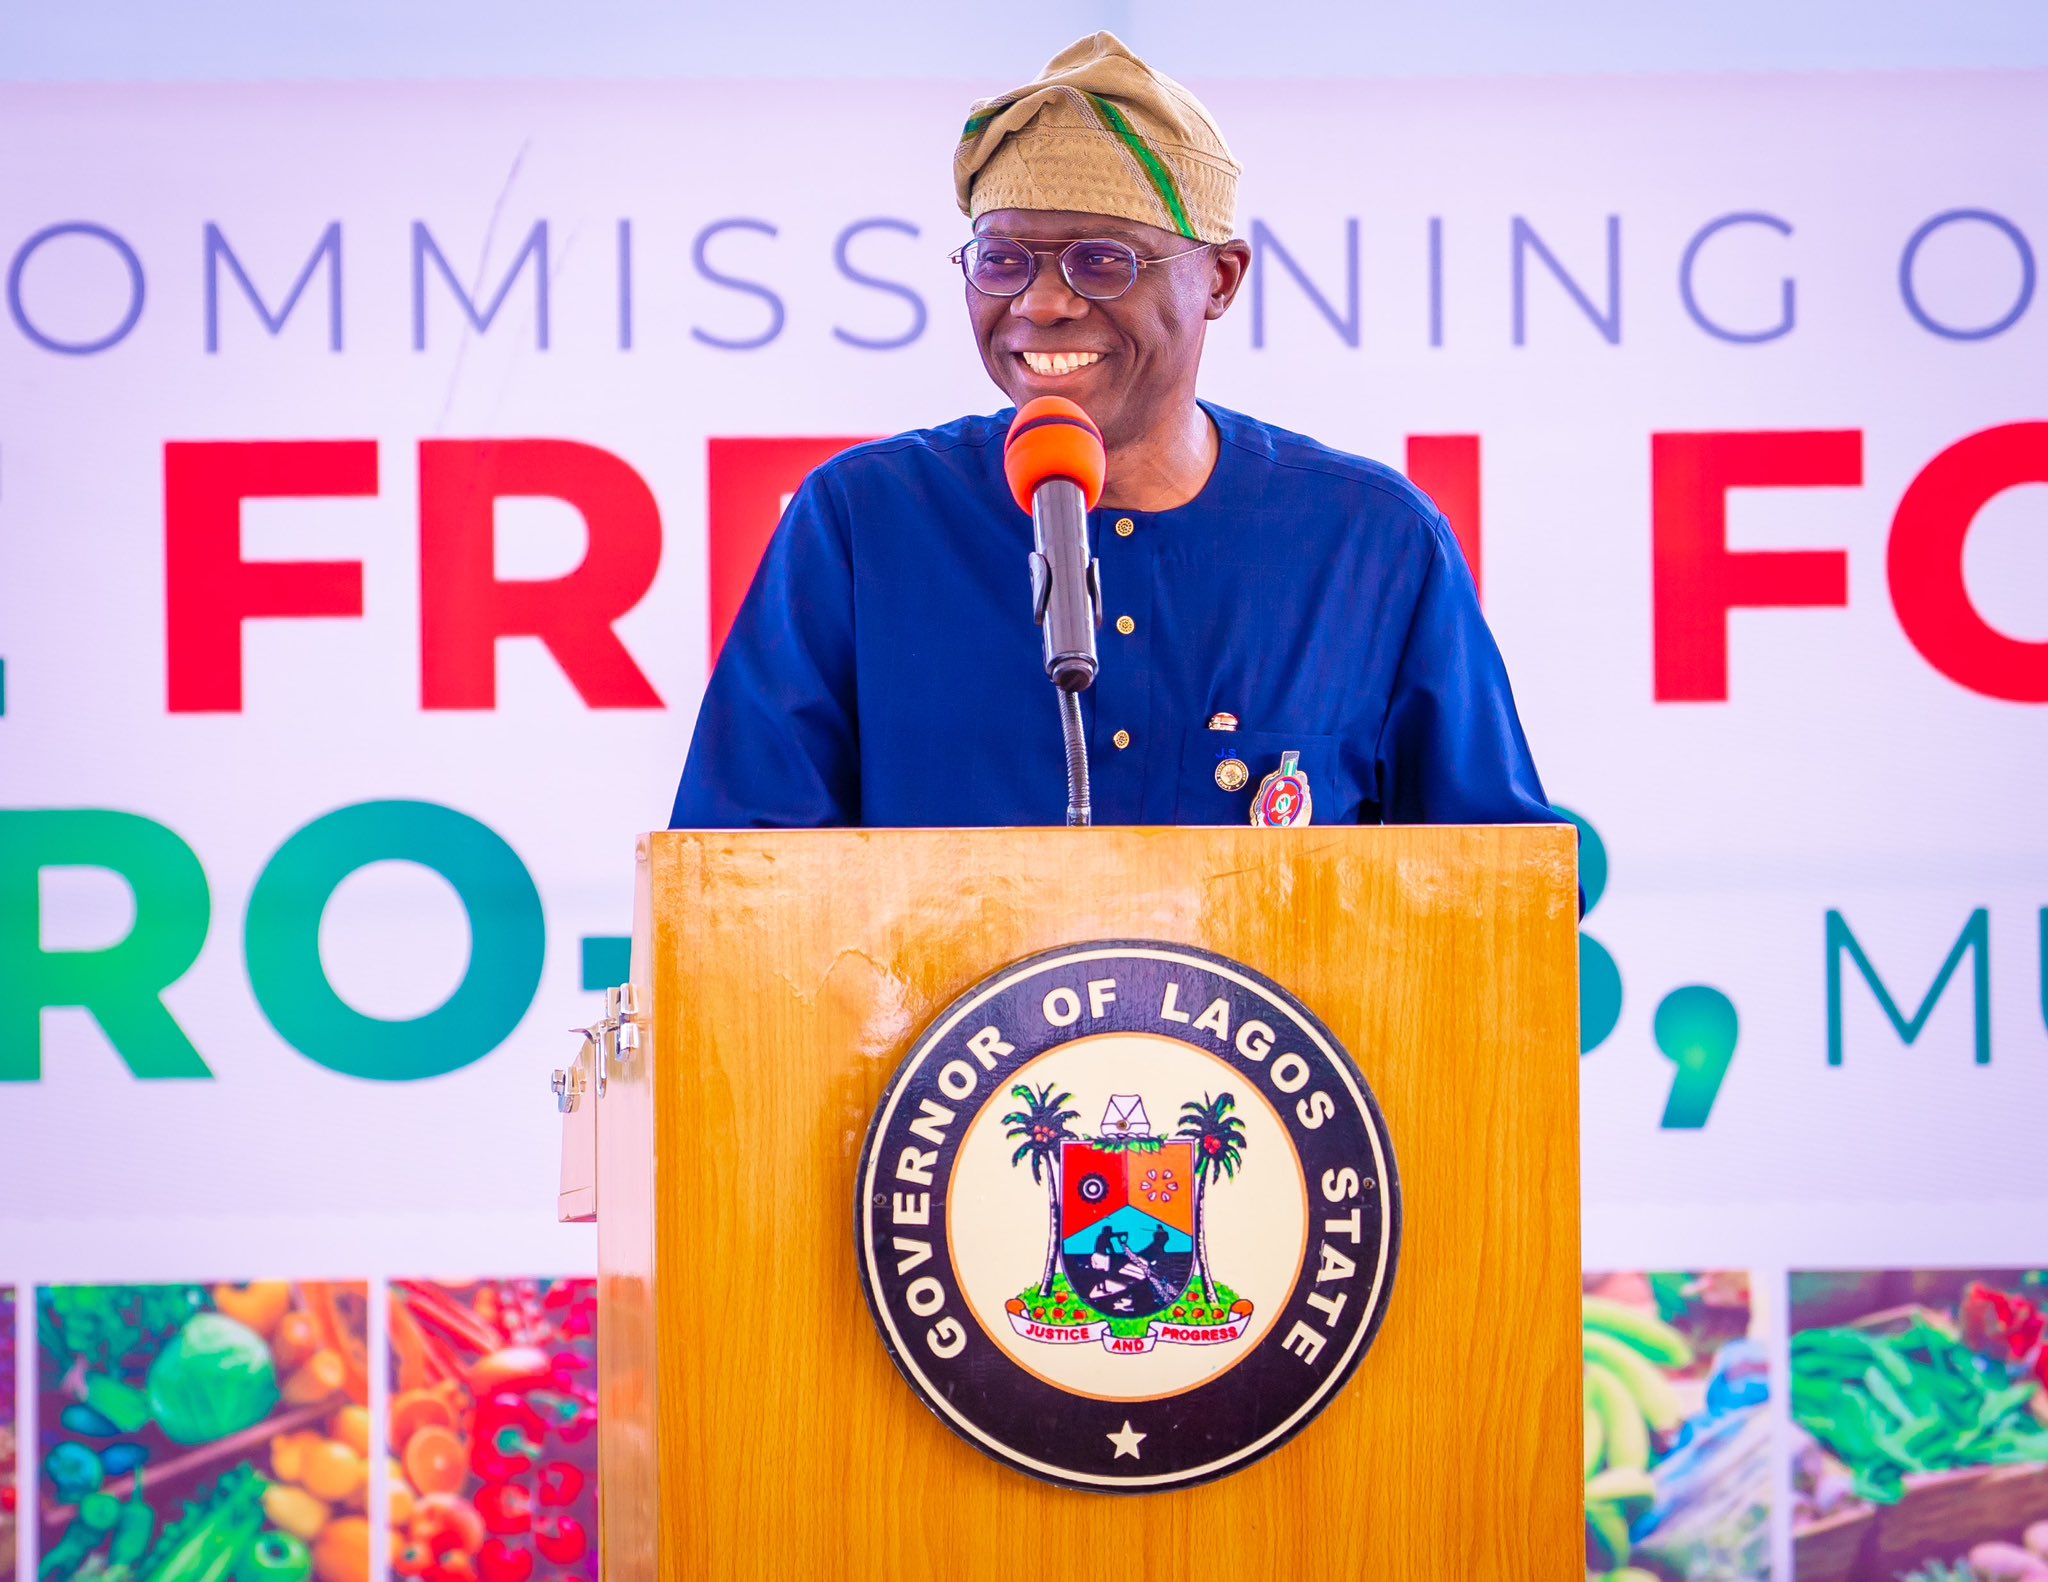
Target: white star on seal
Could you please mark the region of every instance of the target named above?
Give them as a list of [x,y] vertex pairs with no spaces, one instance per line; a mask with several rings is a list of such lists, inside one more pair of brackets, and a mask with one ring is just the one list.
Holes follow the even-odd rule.
[[1124,1423],[1120,1432],[1110,1433],[1105,1436],[1116,1446],[1114,1460],[1127,1455],[1134,1459],[1140,1459],[1139,1443],[1149,1435],[1134,1430],[1128,1418]]

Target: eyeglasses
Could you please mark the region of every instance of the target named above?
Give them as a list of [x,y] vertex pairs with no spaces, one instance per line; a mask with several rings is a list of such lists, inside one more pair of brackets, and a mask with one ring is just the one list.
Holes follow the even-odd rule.
[[1091,301],[1110,301],[1122,297],[1134,286],[1143,267],[1167,263],[1208,250],[1211,244],[1200,243],[1177,253],[1145,258],[1123,242],[1105,239],[1065,242],[1015,238],[976,238],[950,255],[974,290],[991,297],[1013,298],[1023,293],[1037,276],[1042,256],[1057,256],[1062,277],[1076,294]]

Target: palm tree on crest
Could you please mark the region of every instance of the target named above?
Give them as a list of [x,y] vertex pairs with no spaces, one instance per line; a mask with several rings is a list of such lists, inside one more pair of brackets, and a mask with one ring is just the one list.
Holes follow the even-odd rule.
[[1049,1082],[1035,1092],[1026,1084],[1016,1084],[1010,1091],[1025,1107],[1004,1114],[1007,1138],[1019,1143],[1011,1159],[1013,1167],[1029,1157],[1034,1181],[1046,1185],[1048,1196],[1048,1247],[1039,1292],[1043,1297],[1051,1294],[1057,1268],[1060,1224],[1059,1155],[1063,1142],[1082,1140],[1068,1128],[1068,1122],[1078,1117],[1079,1111],[1064,1108],[1073,1098],[1068,1092],[1056,1093]]
[[1246,1145],[1242,1121],[1230,1113],[1235,1107],[1234,1095],[1226,1092],[1212,1098],[1205,1094],[1201,1103],[1190,1102],[1183,1104],[1176,1136],[1194,1142],[1195,1191],[1193,1205],[1196,1274],[1200,1282],[1204,1300],[1213,1303],[1216,1299],[1206,1240],[1205,1191],[1208,1183],[1220,1177],[1233,1179]]

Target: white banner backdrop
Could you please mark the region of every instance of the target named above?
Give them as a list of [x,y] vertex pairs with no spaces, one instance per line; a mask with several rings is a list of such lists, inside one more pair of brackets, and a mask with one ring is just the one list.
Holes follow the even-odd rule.
[[[963,326],[947,159],[973,86],[720,83],[13,90],[1,108],[0,651],[0,1278],[32,1281],[587,1269],[589,1232],[551,1225],[555,1123],[544,1080],[594,1013],[580,942],[626,930],[634,833],[664,822],[707,665],[710,440],[874,435],[995,407]],[[1477,471],[1437,476],[1470,541],[1547,789],[1599,831],[1608,875],[1591,913],[1584,1121],[1587,1266],[1755,1268],[1764,1294],[1789,1265],[2039,1264],[2048,1254],[2048,822],[2048,308],[2036,286],[2048,232],[2048,75],[2011,73],[1370,84],[1200,84],[1246,166],[1239,221],[1259,249],[1255,280],[1211,338],[1204,388],[1214,400],[1400,465],[1410,436],[1476,436]],[[492,579],[568,578],[550,640],[465,626]],[[733,519],[795,484],[781,451],[736,449]]]

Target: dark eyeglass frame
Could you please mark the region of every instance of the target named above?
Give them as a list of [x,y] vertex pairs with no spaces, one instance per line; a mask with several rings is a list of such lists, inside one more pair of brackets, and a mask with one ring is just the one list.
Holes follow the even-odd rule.
[[[1073,293],[1089,301],[1114,301],[1128,293],[1136,284],[1144,267],[1169,263],[1212,248],[1215,244],[1199,243],[1175,253],[1152,256],[1143,255],[1128,244],[1113,238],[1084,238],[1071,240],[1006,237],[976,237],[955,250],[948,260],[960,268],[968,284],[982,295],[1009,300],[1025,293],[1037,277],[1044,257],[1057,255],[1062,279]],[[1068,259],[1080,248],[1114,249],[1128,256],[1134,265],[1129,280],[1120,291],[1104,296],[1083,289],[1076,281]],[[991,292],[974,279],[972,255],[983,244],[1007,245],[1025,252],[1030,261],[1023,281],[1014,292]]]

